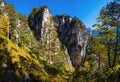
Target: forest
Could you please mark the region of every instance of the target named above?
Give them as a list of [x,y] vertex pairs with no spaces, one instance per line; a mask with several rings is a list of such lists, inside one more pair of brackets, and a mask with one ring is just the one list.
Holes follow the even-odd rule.
[[25,16],[21,13],[17,13],[13,5],[9,4],[3,0],[1,0],[0,3],[0,82],[119,82],[120,80],[120,0],[115,0],[110,2],[103,6],[99,12],[99,16],[96,19],[97,23],[92,25],[91,30],[88,29],[79,18],[70,16],[65,14],[52,16],[50,10],[48,6],[42,6],[39,8],[33,8],[32,12],[30,13],[28,17]]

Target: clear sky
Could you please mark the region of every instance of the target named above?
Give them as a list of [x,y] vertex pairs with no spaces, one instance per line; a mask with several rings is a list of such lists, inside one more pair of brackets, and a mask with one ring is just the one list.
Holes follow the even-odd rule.
[[15,8],[17,12],[20,12],[26,16],[28,16],[30,12],[31,12],[34,7],[39,8],[40,6],[47,5],[49,8],[53,16],[57,14],[65,14],[69,15],[73,17],[75,16],[79,18],[86,26],[86,27],[90,27],[94,24],[96,23],[96,18],[98,17],[100,9],[108,3],[106,2],[114,1],[112,0],[6,0],[7,3],[14,5]]

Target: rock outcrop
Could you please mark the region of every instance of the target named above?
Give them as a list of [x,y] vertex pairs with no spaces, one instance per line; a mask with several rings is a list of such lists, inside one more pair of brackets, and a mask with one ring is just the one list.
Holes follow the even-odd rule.
[[48,8],[49,7],[44,6],[39,9],[37,9],[37,11],[32,18],[32,16],[29,17],[30,20],[28,21],[30,21],[29,24],[31,28],[34,32],[35,36],[37,39],[37,40],[41,42],[42,46],[44,46],[45,51],[47,51],[47,52],[43,54],[49,57],[47,58],[46,56],[45,59],[49,64],[53,64],[55,60],[55,59],[52,58],[53,54],[54,56],[58,54],[59,54],[60,50],[60,43],[58,37],[57,39],[58,34],[57,36],[57,31],[56,31],[57,29],[55,28],[55,24],[53,20],[53,17],[52,17]]
[[[80,66],[81,63],[84,62],[86,53],[86,50],[88,38],[88,33],[85,26],[84,27],[83,23],[76,18],[71,18],[70,16],[66,16],[62,15],[60,16],[55,16],[55,21],[58,25],[58,33],[59,37],[58,35],[60,42],[61,40],[61,43],[65,45],[67,49],[69,55],[73,65],[74,67],[78,66],[76,67]],[[80,61],[82,58],[82,62]]]
[[[34,9],[34,13],[33,11],[29,17],[29,24],[31,28],[34,32],[35,35],[38,40],[42,41],[43,45],[44,43],[44,38],[51,37],[55,32],[53,31],[57,31],[55,29],[57,28],[57,30],[59,40],[60,41],[57,41],[57,42],[61,41],[60,42],[66,46],[67,50],[68,53],[73,66],[75,67],[75,68],[80,66],[81,64],[81,59],[83,63],[84,59],[85,61],[86,49],[88,38],[88,33],[86,29],[86,28],[81,21],[76,18],[73,18],[69,16],[59,15],[58,17],[58,15],[53,18],[50,13],[48,7],[44,6],[46,7],[43,7],[39,9]],[[50,43],[49,40],[48,43]],[[59,44],[58,47],[59,49]]]

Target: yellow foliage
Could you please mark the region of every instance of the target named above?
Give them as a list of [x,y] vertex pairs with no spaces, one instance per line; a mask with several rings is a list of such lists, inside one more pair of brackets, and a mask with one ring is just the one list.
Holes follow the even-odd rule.
[[32,58],[38,59],[37,58],[36,54],[31,54]]
[[84,64],[84,66],[86,70],[90,70],[90,65],[88,61],[87,60]]
[[34,59],[33,58],[34,64],[39,65],[40,65],[39,61],[36,61],[36,59]]
[[54,77],[51,82],[59,82],[57,77]]
[[[29,50],[31,50],[27,47],[26,46],[23,48],[26,50],[22,50],[24,49],[22,49],[19,47],[14,43],[10,40],[6,38],[3,34],[0,34],[0,38],[4,39],[4,40],[8,42],[4,45],[5,48],[6,46],[8,53],[9,51],[9,56],[11,57],[11,61],[14,65],[14,63],[19,63],[23,61],[24,60],[21,61],[20,59],[21,57],[26,60],[30,62],[30,63],[34,63],[35,64],[40,65],[39,60],[38,62],[36,55],[35,57],[35,54],[33,58],[29,53],[27,53]],[[0,46],[0,47],[4,47],[2,46]],[[24,51],[27,50],[27,52],[26,51]],[[20,66],[19,65],[19,67],[20,67]]]
[[28,54],[23,50],[11,41],[9,39],[8,42],[7,46],[8,50],[11,54],[11,56],[19,56],[23,57],[28,60],[32,59],[31,58],[29,54]]
[[66,65],[65,68],[66,70],[70,70],[70,66],[68,65]]
[[7,16],[1,16],[0,19],[0,33],[5,34],[3,35],[7,35],[8,31],[8,21],[6,17]]
[[120,64],[118,64],[113,68],[117,71],[120,69]]
[[24,44],[23,48],[26,52],[30,52],[30,49],[26,46]]
[[75,69],[72,67],[72,69],[69,65],[65,65],[65,70],[68,71],[74,72]]
[[16,63],[20,62],[19,58],[12,58],[12,62],[13,64]]

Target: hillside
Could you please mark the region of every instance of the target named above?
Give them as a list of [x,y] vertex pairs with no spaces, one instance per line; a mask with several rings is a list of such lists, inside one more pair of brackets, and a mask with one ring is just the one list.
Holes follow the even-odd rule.
[[[119,18],[120,20],[120,15],[119,11],[120,9],[120,5],[119,1],[115,1],[107,4],[107,6],[103,7],[101,10],[96,24],[93,24],[93,29],[88,28],[83,24],[82,20],[80,20],[76,17],[72,17],[68,15],[63,14],[61,15],[57,15],[53,16],[48,6],[42,6],[38,8],[34,8],[29,15],[28,18],[20,13],[16,12],[14,6],[6,3],[7,2],[0,1],[0,82],[119,82],[120,78],[120,50],[119,52],[120,46],[120,23]],[[93,32],[87,32],[91,30]]]

